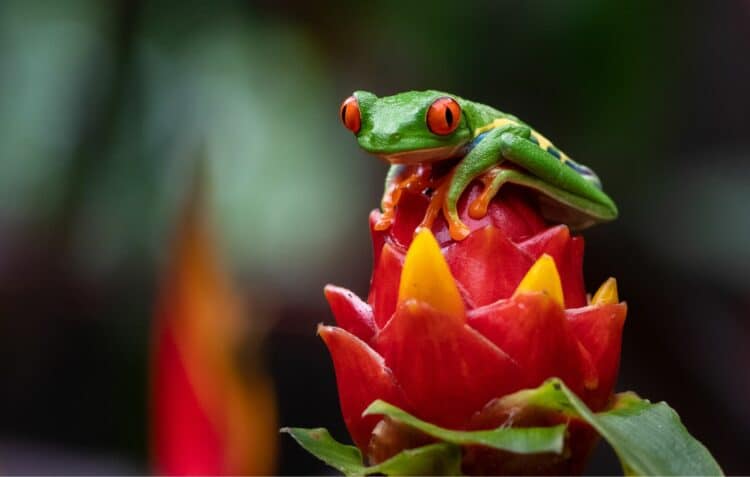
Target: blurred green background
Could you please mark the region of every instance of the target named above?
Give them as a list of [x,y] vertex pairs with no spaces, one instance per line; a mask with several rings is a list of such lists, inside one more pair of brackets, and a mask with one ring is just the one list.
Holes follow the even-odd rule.
[[[590,290],[613,274],[629,307],[618,390],[632,389],[653,400],[667,400],[728,473],[750,473],[746,456],[750,417],[750,181],[750,7],[747,1],[624,2],[539,0],[458,2],[340,1],[170,2],[68,0],[63,2],[5,1],[0,4],[0,451],[0,469],[7,473],[128,473],[148,471],[147,391],[149,331],[159,279],[191,168],[198,157],[205,157],[212,186],[211,205],[224,252],[249,299],[275,311],[274,325],[266,344],[267,367],[276,384],[281,425],[325,426],[345,440],[330,360],[314,331],[316,323],[333,321],[322,296],[323,284],[333,281],[365,296],[371,267],[367,214],[378,203],[386,167],[360,151],[337,117],[339,102],[357,88],[385,95],[409,89],[441,89],[515,113],[598,173],[622,212],[619,221],[587,230],[586,279]],[[323,473],[323,467],[286,438],[281,440],[280,474]],[[588,470],[593,474],[620,472],[615,459],[602,445]]]

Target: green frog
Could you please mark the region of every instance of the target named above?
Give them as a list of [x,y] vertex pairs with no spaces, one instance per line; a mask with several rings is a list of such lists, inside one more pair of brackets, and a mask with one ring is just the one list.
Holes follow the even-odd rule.
[[615,219],[618,214],[617,207],[602,189],[600,180],[590,168],[573,160],[544,136],[516,117],[488,106],[438,91],[428,90],[407,92],[380,98],[369,92],[357,91],[343,102],[340,109],[340,117],[346,128],[354,133],[360,146],[366,151],[383,159],[391,165],[387,175],[385,191],[381,205],[383,213],[375,228],[384,229],[389,227],[401,193],[405,189],[426,184],[426,174],[436,162],[454,160],[456,164],[439,187],[434,191],[422,226],[430,226],[437,213],[442,210],[454,240],[460,240],[468,236],[469,230],[458,215],[457,202],[472,180],[479,179],[485,184],[481,196],[470,205],[469,213],[472,218],[480,218],[486,214],[488,205],[503,184],[510,183],[536,190],[542,213],[546,219],[580,229],[596,223]]

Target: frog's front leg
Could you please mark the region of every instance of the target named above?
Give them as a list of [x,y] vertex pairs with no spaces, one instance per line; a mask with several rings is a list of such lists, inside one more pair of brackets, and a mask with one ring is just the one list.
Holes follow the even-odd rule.
[[386,230],[392,224],[395,214],[395,208],[399,200],[401,193],[401,189],[400,185],[409,172],[408,166],[396,164],[390,166],[386,176],[384,192],[381,201],[381,214],[374,226],[375,230]]
[[381,202],[381,214],[374,226],[375,230],[386,230],[391,226],[395,217],[395,210],[405,190],[413,191],[415,190],[420,191],[426,187],[430,182],[431,170],[431,166],[427,164],[423,165],[410,166],[398,164],[390,165],[386,178],[385,185],[385,190]]
[[511,134],[525,138],[530,137],[531,131],[528,127],[517,125],[510,125],[490,130],[479,142],[461,161],[453,171],[448,191],[443,204],[443,211],[449,227],[451,237],[455,240],[461,240],[469,234],[470,230],[460,219],[457,209],[457,203],[462,194],[471,182],[492,167],[503,161],[502,152],[503,144],[500,138],[505,134]]
[[395,196],[400,184],[408,173],[408,167],[400,164],[394,164],[389,167],[386,177],[384,193],[381,202],[381,208],[384,213],[393,208],[397,201]]

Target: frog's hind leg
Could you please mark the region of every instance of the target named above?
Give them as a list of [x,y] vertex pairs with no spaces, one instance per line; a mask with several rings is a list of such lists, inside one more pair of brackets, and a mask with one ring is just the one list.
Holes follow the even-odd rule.
[[526,185],[541,192],[555,201],[577,211],[580,215],[589,217],[595,222],[608,221],[617,217],[617,208],[610,198],[596,185],[565,163],[557,156],[550,153],[528,139],[515,134],[503,133],[499,140],[502,156],[506,159],[522,167],[524,171],[518,175],[505,175],[505,181]]
[[[605,208],[586,199],[556,187],[527,173],[513,169],[496,168],[488,173],[483,180],[486,186],[482,194],[470,204],[469,214],[472,218],[482,218],[487,212],[488,206],[503,184],[512,183],[533,189],[548,197],[553,198],[555,202],[566,207],[568,212],[564,215],[569,219],[562,221],[575,228],[584,228],[602,219],[606,214]],[[549,219],[554,219],[545,215]]]
[[500,187],[510,179],[512,175],[510,174],[511,170],[499,167],[495,167],[481,176],[480,180],[482,181],[484,187],[481,194],[470,204],[469,211],[469,216],[475,219],[480,219],[486,215],[488,210],[489,204],[499,191]]

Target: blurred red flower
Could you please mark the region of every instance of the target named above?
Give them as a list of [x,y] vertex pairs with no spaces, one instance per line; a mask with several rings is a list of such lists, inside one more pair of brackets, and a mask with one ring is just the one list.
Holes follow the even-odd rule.
[[[227,269],[223,264],[205,208],[201,189],[195,184],[184,210],[161,285],[153,331],[151,359],[151,449],[154,470],[157,475],[251,475],[274,474],[276,450],[276,405],[272,384],[258,364],[257,350],[248,345],[252,325],[259,317],[250,315]],[[240,360],[242,347],[251,361]]]
[[[336,373],[342,412],[353,441],[371,461],[380,461],[407,447],[422,445],[404,430],[387,435],[380,416],[361,417],[363,411],[374,399],[382,399],[436,425],[454,429],[488,429],[509,422],[507,410],[493,411],[493,400],[522,389],[537,387],[548,377],[559,377],[594,411],[603,409],[611,398],[619,364],[622,329],[627,305],[618,301],[615,280],[609,279],[591,299],[587,300],[582,271],[583,238],[572,237],[566,225],[548,225],[522,189],[507,185],[491,203],[484,218],[472,219],[466,209],[480,194],[481,187],[476,182],[459,203],[460,216],[472,232],[462,241],[452,241],[444,219],[439,216],[430,229],[414,234],[430,202],[423,192],[404,191],[390,227],[382,231],[375,230],[381,212],[374,211],[370,217],[375,266],[366,303],[346,289],[329,285],[324,290],[339,327],[320,325],[319,332],[331,353]],[[580,463],[554,467],[502,466],[516,457],[500,456],[500,467],[478,466],[474,470],[545,472],[580,471]],[[570,435],[583,435],[579,443],[567,442],[576,459],[588,453],[595,439],[592,430],[570,426]],[[536,425],[549,417],[515,417],[514,425]]]

